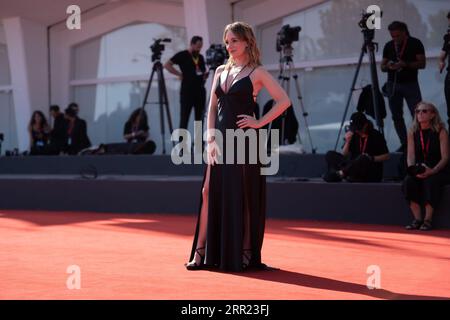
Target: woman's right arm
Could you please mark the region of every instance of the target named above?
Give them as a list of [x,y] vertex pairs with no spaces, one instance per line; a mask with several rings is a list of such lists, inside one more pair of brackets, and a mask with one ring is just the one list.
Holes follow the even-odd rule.
[[216,95],[215,90],[219,81],[220,75],[224,69],[223,65],[216,69],[216,70],[212,84],[209,106],[208,105],[207,124],[207,154],[208,164],[213,165],[219,161],[217,157],[220,152],[216,144],[214,135],[215,131],[215,125],[217,112],[218,100]]
[[415,157],[415,153],[414,136],[412,131],[410,130],[408,130],[407,139],[407,165],[408,167],[414,165],[416,160]]
[[214,139],[213,133],[213,129],[215,129],[215,125],[217,110],[218,100],[216,95],[215,92],[220,75],[224,69],[223,65],[217,68],[214,75],[210,96],[209,107],[208,105],[207,122],[207,140],[209,143],[211,139]]

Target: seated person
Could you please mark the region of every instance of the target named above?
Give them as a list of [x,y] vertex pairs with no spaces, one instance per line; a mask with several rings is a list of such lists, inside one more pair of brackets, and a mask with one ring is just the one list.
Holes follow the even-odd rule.
[[329,151],[326,155],[326,159],[328,166],[328,171],[322,178],[328,182],[338,182],[345,178],[349,182],[380,182],[383,177],[383,161],[389,160],[389,152],[383,135],[374,128],[372,123],[362,112],[357,112],[351,115],[349,130],[345,136],[345,143],[341,154],[334,151]]
[[149,135],[149,131],[148,120],[147,115],[145,110],[141,108],[134,110],[130,116],[124,127],[124,138],[128,143],[137,142],[144,142],[148,139]]
[[[444,186],[450,183],[450,170],[448,166],[449,154],[449,141],[447,132],[437,109],[433,104],[425,102],[420,102],[416,107],[414,120],[407,136],[407,154],[408,174],[405,179],[403,185],[403,191],[406,198],[409,202],[414,219],[411,224],[407,225],[406,229],[410,230],[414,229],[427,230],[432,229],[432,218],[434,209],[439,204]],[[421,206],[425,206],[425,218],[422,220],[421,210]]]
[[75,155],[84,149],[91,147],[91,143],[87,134],[87,126],[85,121],[81,119],[77,116],[75,111],[71,108],[67,108],[65,111],[65,115],[67,122],[67,134],[68,138],[67,145],[64,151],[70,155]]
[[53,104],[50,108],[50,113],[54,120],[52,129],[50,133],[50,143],[51,149],[54,154],[60,154],[64,149],[67,144],[68,137],[67,134],[67,121],[64,116],[64,115],[60,110],[59,106]]
[[49,153],[48,145],[50,133],[50,128],[48,124],[47,119],[41,111],[34,111],[30,120],[28,128],[29,133],[30,137],[30,155],[44,155]]

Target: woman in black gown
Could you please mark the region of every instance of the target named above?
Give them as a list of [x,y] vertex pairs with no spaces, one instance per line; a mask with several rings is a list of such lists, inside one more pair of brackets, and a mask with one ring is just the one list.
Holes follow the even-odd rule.
[[[448,166],[449,154],[449,146],[448,133],[436,107],[432,104],[427,102],[420,102],[415,109],[415,116],[411,129],[408,133],[407,154],[408,169],[409,173],[404,181],[403,188],[406,199],[410,202],[410,206],[414,219],[410,224],[405,227],[409,230],[418,229],[426,231],[432,229],[432,218],[434,209],[437,207],[441,198],[444,185],[450,183],[450,171]],[[424,172],[419,173],[414,169],[418,166],[424,166]],[[422,220],[421,210],[421,206],[425,206],[425,218]]]
[[[249,267],[262,268],[266,266],[261,263],[261,253],[265,224],[265,191],[266,185],[265,176],[261,174],[261,161],[250,161],[249,140],[245,144],[245,163],[228,163],[226,155],[231,141],[226,136],[226,130],[255,130],[257,138],[258,130],[281,115],[291,104],[288,96],[273,77],[261,66],[259,52],[252,29],[247,23],[236,22],[226,26],[223,39],[230,56],[228,63],[216,69],[213,81],[207,119],[207,147],[208,161],[203,180],[198,219],[190,259],[186,266],[189,271],[213,267],[227,271],[242,271]],[[276,102],[271,110],[258,120],[254,116],[256,94],[264,87]],[[223,144],[216,140],[216,132],[221,133]],[[236,158],[236,147],[232,144],[233,151]]]

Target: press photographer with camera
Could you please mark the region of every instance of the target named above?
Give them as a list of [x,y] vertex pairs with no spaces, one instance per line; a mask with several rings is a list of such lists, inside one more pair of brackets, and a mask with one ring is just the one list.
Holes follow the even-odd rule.
[[442,73],[446,63],[445,62],[446,58],[448,58],[447,71],[447,76],[446,74],[444,89],[447,108],[448,124],[450,129],[450,11],[447,15],[448,23],[448,27],[447,32],[444,36],[444,42],[441,53],[439,59],[439,67],[440,73]]
[[362,112],[354,112],[351,117],[349,126],[345,136],[345,143],[341,153],[330,151],[326,154],[326,160],[328,167],[328,172],[324,174],[323,179],[328,182],[339,182],[345,179],[350,182],[380,182],[383,177],[383,162],[389,159],[389,152],[384,138],[382,134],[374,128],[372,123]]
[[[203,116],[205,107],[206,99],[205,81],[208,76],[206,69],[204,57],[200,54],[203,44],[202,36],[195,36],[191,38],[190,47],[186,50],[181,51],[177,53],[164,64],[164,68],[176,76],[181,80],[180,101],[180,128],[187,129],[190,115],[193,106],[194,107],[195,117],[195,121],[203,121]],[[178,65],[181,70],[181,72],[174,68],[174,64]]]
[[[450,172],[448,167],[449,151],[449,140],[447,131],[437,109],[433,104],[426,102],[420,102],[415,109],[415,115],[413,123],[408,133],[407,155],[408,173],[403,184],[403,190],[406,199],[410,202],[410,206],[414,219],[405,229],[413,229],[428,230],[432,229],[432,218],[434,210],[440,201],[444,185],[450,184]],[[422,219],[421,210],[421,205],[425,207],[425,220]]]
[[149,136],[149,132],[148,119],[146,111],[140,108],[133,111],[128,120],[124,126],[124,139],[129,143],[145,142]]
[[388,97],[389,105],[391,111],[395,129],[402,145],[397,151],[403,152],[406,150],[407,138],[406,126],[403,116],[403,100],[406,100],[409,109],[412,117],[414,117],[414,108],[422,99],[418,79],[418,69],[425,69],[425,51],[422,42],[418,39],[410,36],[407,25],[403,22],[397,21],[393,21],[388,27],[392,40],[386,43],[383,50],[383,58],[381,64],[381,70],[388,73],[388,78],[386,83],[383,87],[383,94]]

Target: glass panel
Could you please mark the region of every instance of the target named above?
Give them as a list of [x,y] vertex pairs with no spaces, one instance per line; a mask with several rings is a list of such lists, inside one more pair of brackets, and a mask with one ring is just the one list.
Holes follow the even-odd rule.
[[[331,59],[353,57],[357,55],[361,47],[363,39],[358,23],[361,17],[361,12],[374,2],[371,0],[336,0],[327,2],[282,18],[282,25],[288,24],[302,27],[299,41],[293,43],[294,55],[295,62],[325,59]],[[376,3],[383,12],[381,30],[376,32],[374,40],[380,42],[380,51],[390,38],[387,27],[393,20],[399,20],[407,23],[412,36],[420,39],[424,44],[427,50],[440,49],[442,45],[442,37],[447,28],[447,21],[446,16],[449,9],[448,0],[402,0],[394,1],[380,0]],[[272,41],[275,42],[276,31],[271,33]]]
[[[307,119],[313,142],[319,153],[323,153],[334,148],[340,123],[344,113],[346,103],[350,92],[351,85],[356,69],[356,65],[335,67],[315,68],[311,71],[293,70],[298,73],[300,91],[305,111],[309,113]],[[443,120],[446,121],[446,107],[443,90],[444,84],[444,75],[440,74],[436,68],[430,66],[437,66],[438,59],[428,59],[427,63],[430,67],[419,72],[419,81],[423,99],[434,103],[438,108]],[[300,124],[300,137],[308,153],[311,149],[305,126],[305,121],[296,90],[292,77],[290,83],[290,97],[293,103],[296,116]],[[355,86],[357,90],[352,93],[352,98],[347,115],[347,120],[356,109],[361,88],[370,83],[370,72],[367,64],[363,64]],[[389,150],[394,152],[399,146],[399,141],[393,125],[387,99],[385,99],[387,114],[384,124],[384,130]],[[261,112],[264,105],[270,98],[265,89],[258,97]],[[404,106],[404,117],[408,127],[412,119],[409,113],[405,101]],[[377,70],[380,86],[385,82],[386,75],[380,72],[378,63]],[[274,77],[278,77],[278,72],[271,72]],[[343,145],[339,142],[339,148]]]
[[163,60],[169,59],[177,52],[187,48],[186,35],[185,28],[166,26],[155,23],[146,23],[127,26],[107,34],[99,38],[94,39],[74,47],[73,54],[73,65],[72,78],[76,80],[85,79],[92,79],[108,77],[142,75],[150,72],[152,63],[151,58],[152,52],[150,48],[155,39],[164,38],[169,38],[173,41],[169,43],[162,43],[165,47],[162,56]]
[[[74,101],[78,102],[80,106],[80,117],[87,121],[88,129],[88,134],[93,145],[97,145],[101,143],[107,143],[124,142],[123,135],[124,124],[135,109],[141,107],[147,86],[147,81],[143,82],[119,83],[93,86],[78,86],[74,88]],[[158,99],[158,92],[155,78],[149,94],[148,100],[149,104],[145,107],[149,119],[150,133],[150,139],[156,142],[157,148],[156,153],[160,154],[162,151],[162,139],[160,113],[160,108],[157,103]],[[179,128],[179,81],[174,79],[166,79],[167,92],[169,101],[169,106],[173,129]],[[164,118],[166,149],[167,154],[170,154],[170,131],[166,111],[164,111]],[[194,115],[192,110],[189,129],[193,134],[193,127]]]

